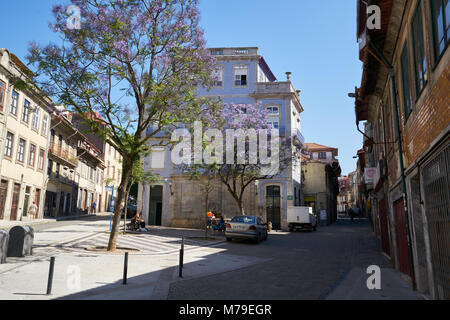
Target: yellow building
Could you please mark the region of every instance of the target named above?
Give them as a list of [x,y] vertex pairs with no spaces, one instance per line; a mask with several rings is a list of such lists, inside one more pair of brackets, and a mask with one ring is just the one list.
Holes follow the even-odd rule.
[[[50,134],[50,119],[49,108],[51,100],[43,96],[37,88],[20,86],[16,85],[17,80],[29,80],[31,72],[16,56],[5,49],[0,49],[0,135],[1,139],[0,166],[1,183],[0,188],[0,219],[28,221],[35,218],[42,218],[45,191],[47,160],[47,156]],[[38,208],[35,215],[31,216],[28,211],[34,201]]]

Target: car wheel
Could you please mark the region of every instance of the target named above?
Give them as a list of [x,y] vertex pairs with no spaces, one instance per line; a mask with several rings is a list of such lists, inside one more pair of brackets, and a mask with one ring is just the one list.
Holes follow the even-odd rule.
[[226,240],[227,242],[231,242],[232,240],[232,238],[228,238],[227,236]]
[[267,230],[265,234],[264,240],[267,240],[268,239],[268,235]]

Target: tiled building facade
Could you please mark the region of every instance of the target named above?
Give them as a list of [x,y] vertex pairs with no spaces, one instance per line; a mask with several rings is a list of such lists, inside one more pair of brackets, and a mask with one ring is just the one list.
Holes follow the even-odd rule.
[[[280,131],[280,136],[294,136],[301,146],[305,141],[301,133],[300,115],[303,111],[299,93],[293,86],[288,72],[286,81],[277,81],[263,57],[258,54],[258,48],[212,48],[211,52],[217,59],[221,67],[217,75],[216,86],[209,90],[199,88],[198,95],[220,97],[225,103],[246,104],[259,104],[268,110],[267,122]],[[170,160],[170,149],[155,149],[146,161],[148,167],[159,173],[162,178],[160,184],[140,184],[138,194],[138,207],[142,210],[145,220],[151,225],[162,225],[178,227],[203,227],[206,207],[203,193],[198,182],[190,181],[188,177],[178,172]],[[271,221],[275,229],[287,229],[287,206],[301,205],[301,174],[300,163],[290,167],[273,179],[258,181],[247,188],[244,194],[244,209],[247,214],[262,217],[264,221]],[[230,219],[241,211],[223,183],[217,182],[209,198],[210,207]],[[162,139],[158,136],[154,141]]]

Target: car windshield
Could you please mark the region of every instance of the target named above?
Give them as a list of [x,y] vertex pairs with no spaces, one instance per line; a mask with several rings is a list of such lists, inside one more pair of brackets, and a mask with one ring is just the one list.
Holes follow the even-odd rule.
[[240,216],[236,216],[230,221],[233,222],[238,223],[251,224],[255,224],[256,222],[256,217]]

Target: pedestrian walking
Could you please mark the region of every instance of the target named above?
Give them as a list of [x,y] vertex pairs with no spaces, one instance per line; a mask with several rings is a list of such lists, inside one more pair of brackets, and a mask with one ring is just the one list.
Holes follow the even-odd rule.
[[353,208],[350,208],[349,211],[349,213],[348,213],[350,217],[352,222],[354,221],[355,212],[354,212]]
[[33,219],[37,218],[36,217],[37,212],[38,208],[35,202],[33,202],[28,209],[28,213],[27,211],[28,216],[29,216]]
[[321,210],[320,213],[320,226],[326,226],[327,224],[328,219],[327,218],[327,214],[326,210]]
[[91,213],[95,213],[96,211],[96,202],[93,202],[92,207]]

